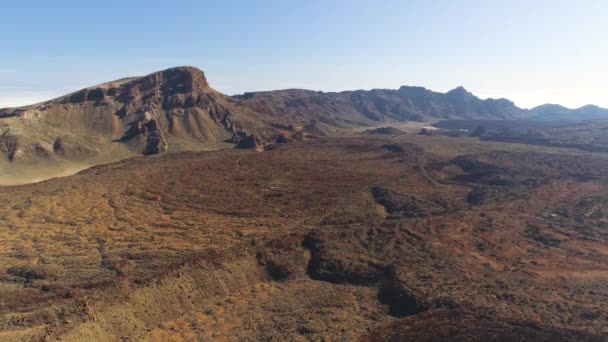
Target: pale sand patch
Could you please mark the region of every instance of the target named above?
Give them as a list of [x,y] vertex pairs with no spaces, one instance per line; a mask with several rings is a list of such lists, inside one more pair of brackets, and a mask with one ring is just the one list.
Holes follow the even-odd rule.
[[94,165],[75,165],[67,167],[55,168],[23,172],[19,174],[0,175],[0,186],[11,186],[28,184],[41,182],[49,179],[73,175]]

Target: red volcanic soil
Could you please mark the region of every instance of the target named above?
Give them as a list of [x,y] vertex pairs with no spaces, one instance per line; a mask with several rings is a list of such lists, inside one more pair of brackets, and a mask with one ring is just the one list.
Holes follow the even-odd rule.
[[81,340],[400,340],[601,341],[608,333],[608,212],[606,205],[608,159],[598,154],[560,153],[539,147],[485,144],[469,139],[401,135],[390,139],[367,136],[317,139],[281,144],[263,152],[236,149],[212,152],[186,152],[150,157],[139,157],[91,168],[70,177],[3,189],[0,195],[0,340],[38,339]]

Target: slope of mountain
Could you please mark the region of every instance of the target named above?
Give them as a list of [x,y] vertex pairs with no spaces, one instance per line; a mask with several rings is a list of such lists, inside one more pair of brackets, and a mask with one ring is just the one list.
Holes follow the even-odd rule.
[[556,104],[544,104],[530,109],[532,119],[541,120],[571,120],[573,121],[580,120],[599,119],[608,118],[608,109],[599,107],[594,105],[587,105],[576,109],[572,109]]
[[120,149],[135,154],[152,154],[165,150],[193,149],[205,145],[217,145],[248,130],[253,131],[259,128],[268,129],[259,115],[230,98],[210,88],[202,71],[188,67],[179,67],[151,74],[145,77],[124,79],[81,90],[63,97],[39,104],[0,112],[3,138],[9,137],[15,143],[7,158],[13,161],[33,159],[37,157],[58,155],[64,157],[84,156],[98,154],[110,149]]
[[444,94],[431,91],[421,87],[413,87],[403,86],[397,90],[383,89],[363,90],[339,92],[323,92],[295,89],[250,93],[234,96],[252,109],[281,116],[294,118],[315,115],[317,120],[332,125],[342,125],[363,124],[362,119],[377,121],[393,120],[404,121],[421,121],[442,118],[491,118],[498,119],[522,117],[526,115],[525,111],[515,106],[511,101],[504,99],[480,99],[461,87],[456,88]]
[[231,147],[255,133],[264,141],[275,136],[302,135],[302,129],[307,128],[318,133],[323,133],[322,124],[317,125],[303,118],[299,120],[286,120],[253,110],[237,100],[221,94],[210,87],[202,71],[191,67],[178,67],[154,73],[143,77],[127,78],[84,89],[56,99],[25,107],[0,110],[0,171],[6,178],[10,176],[21,177],[24,172],[46,172],[56,173],[65,169],[76,168],[119,160],[130,156],[155,154],[163,151],[204,150]]

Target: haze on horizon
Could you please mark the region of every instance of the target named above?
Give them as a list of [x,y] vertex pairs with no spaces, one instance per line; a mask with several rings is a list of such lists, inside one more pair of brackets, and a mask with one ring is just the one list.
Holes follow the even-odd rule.
[[200,1],[175,1],[168,5],[162,2],[134,1],[104,4],[61,0],[57,1],[25,1],[3,4],[5,29],[0,35],[5,51],[0,57],[0,108],[30,104],[58,96],[89,86],[128,76],[136,76],[179,65],[191,65],[202,69],[215,89],[228,94],[250,91],[295,88],[330,91],[379,88],[397,88],[402,85],[416,85],[443,92],[461,85],[479,97],[506,97],[525,109],[546,103],[557,103],[574,108],[590,103],[608,107],[606,92],[608,43],[604,36],[608,29],[606,1],[443,1],[412,2],[396,1],[310,1],[306,3],[227,1],[213,4]]

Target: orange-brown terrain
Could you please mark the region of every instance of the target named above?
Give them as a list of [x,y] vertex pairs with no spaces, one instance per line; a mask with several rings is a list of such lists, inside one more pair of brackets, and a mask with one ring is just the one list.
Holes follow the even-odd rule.
[[[85,170],[71,176],[0,189],[0,341],[205,341],[209,340],[426,341],[561,341],[605,341],[608,334],[608,216],[608,155],[602,152],[604,134],[598,121],[559,125],[519,120],[532,114],[505,99],[480,99],[460,87],[443,94],[417,87],[327,93],[293,89],[228,96],[211,89],[202,71],[191,67],[180,67],[91,87],[50,101],[19,108],[0,109],[0,185],[26,183]],[[429,136],[411,134],[430,122],[445,118],[451,119],[452,130],[423,129]],[[491,130],[479,127],[468,137],[458,128],[476,123],[492,124]]]
[[494,340],[501,341],[604,341],[608,335],[608,174],[608,154],[438,136],[346,134],[268,146],[263,152],[239,149],[205,152],[185,152],[133,158],[90,168],[75,175],[0,190],[0,340],[123,341],[263,340],[374,341]]

